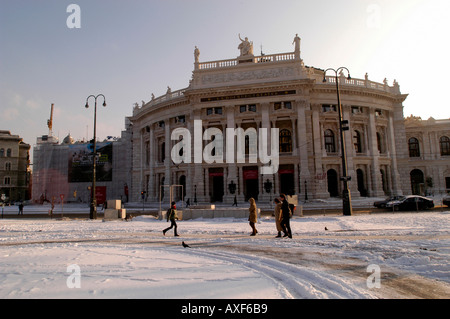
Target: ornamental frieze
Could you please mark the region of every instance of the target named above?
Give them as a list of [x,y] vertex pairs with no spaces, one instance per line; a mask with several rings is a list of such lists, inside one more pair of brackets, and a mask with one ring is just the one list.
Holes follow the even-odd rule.
[[261,70],[238,72],[227,73],[219,74],[203,75],[201,79],[203,85],[209,84],[213,84],[235,82],[247,81],[260,80],[283,78],[283,77],[288,78],[295,76],[295,72],[294,69],[285,67],[287,68],[276,68]]

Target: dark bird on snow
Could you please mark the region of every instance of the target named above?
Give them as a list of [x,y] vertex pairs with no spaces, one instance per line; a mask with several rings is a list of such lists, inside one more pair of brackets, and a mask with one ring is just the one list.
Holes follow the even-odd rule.
[[189,244],[188,246],[183,240],[182,245],[184,248],[190,248]]

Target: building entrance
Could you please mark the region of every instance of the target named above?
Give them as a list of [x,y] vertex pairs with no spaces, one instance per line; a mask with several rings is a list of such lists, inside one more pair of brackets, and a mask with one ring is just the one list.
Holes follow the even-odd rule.
[[258,199],[259,192],[258,175],[258,171],[257,167],[253,168],[254,167],[250,167],[248,168],[244,168],[243,171],[244,186],[245,192],[245,198],[247,202],[250,198]]
[[213,203],[214,202],[222,202],[224,193],[224,188],[223,183],[224,185],[224,180],[223,176],[216,176],[212,177],[212,186],[213,186],[211,199]]

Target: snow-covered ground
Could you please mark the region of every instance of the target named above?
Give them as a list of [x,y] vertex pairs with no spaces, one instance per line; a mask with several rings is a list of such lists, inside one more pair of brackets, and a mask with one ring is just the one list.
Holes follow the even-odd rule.
[[[322,215],[306,217],[294,217],[291,222],[294,238],[277,238],[273,216],[262,217],[257,225],[258,235],[250,238],[250,227],[246,219],[202,219],[178,222],[179,237],[174,237],[171,230],[164,237],[161,230],[169,225],[150,216],[139,216],[129,222],[80,219],[4,219],[0,221],[0,298],[136,298],[223,299],[356,298],[450,298],[450,209],[443,209],[436,212],[356,214],[352,216]],[[182,248],[181,241],[186,242],[191,248]]]

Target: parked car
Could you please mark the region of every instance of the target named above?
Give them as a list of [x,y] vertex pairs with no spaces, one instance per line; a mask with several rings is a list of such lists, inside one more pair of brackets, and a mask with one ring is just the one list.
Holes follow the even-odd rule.
[[447,195],[443,198],[442,203],[443,201],[443,205],[445,205],[449,207],[450,207],[450,195]]
[[374,202],[374,204],[373,205],[378,208],[386,208],[386,204],[389,202],[393,201],[397,201],[402,199],[405,197],[401,195],[395,195],[397,196],[392,196],[385,199],[386,200]]
[[386,204],[386,208],[390,208],[396,210],[412,210],[410,211],[429,209],[434,207],[434,203],[433,200],[422,196],[412,195],[408,195],[410,196],[406,196],[402,199],[394,201],[389,202]]

